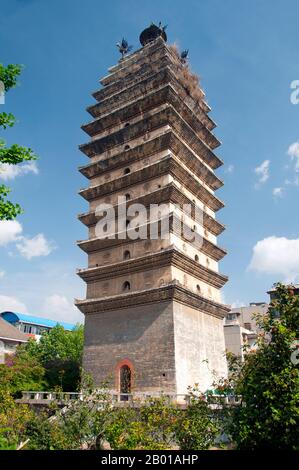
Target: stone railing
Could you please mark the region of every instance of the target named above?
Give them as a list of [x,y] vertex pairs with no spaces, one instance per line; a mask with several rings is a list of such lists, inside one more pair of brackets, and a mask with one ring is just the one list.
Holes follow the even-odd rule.
[[[173,403],[181,405],[187,405],[190,401],[190,397],[183,394],[165,394],[160,392],[142,393],[123,393],[111,392],[110,395],[112,404],[119,404],[132,403],[136,404],[163,397],[170,403]],[[68,402],[76,400],[83,400],[84,396],[83,392],[61,392],[39,391],[22,391],[22,398],[17,400],[19,403],[36,404],[48,404],[54,401],[65,405]],[[239,405],[241,402],[241,397],[233,395],[220,395],[216,394],[214,395],[209,395],[211,406],[232,405]],[[215,399],[213,404],[213,398]]]
[[17,401],[27,403],[48,403],[52,401],[62,402],[66,402],[71,400],[82,399],[83,395],[82,393],[70,392],[61,392],[39,391],[22,391],[22,398]]

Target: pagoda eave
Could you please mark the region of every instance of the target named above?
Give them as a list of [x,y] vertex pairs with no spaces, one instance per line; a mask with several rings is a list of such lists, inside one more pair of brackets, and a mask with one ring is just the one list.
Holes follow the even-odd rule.
[[139,291],[132,293],[128,293],[117,296],[105,297],[101,299],[94,298],[83,300],[77,300],[76,305],[83,314],[88,315],[97,314],[110,310],[114,310],[122,308],[129,308],[138,305],[145,305],[151,303],[173,301],[190,306],[207,314],[223,319],[230,310],[230,307],[216,302],[194,293],[185,288],[176,281],[159,288],[148,289],[144,291]]
[[126,123],[135,118],[140,116],[141,112],[144,116],[148,112],[163,105],[172,106],[184,119],[192,128],[199,138],[203,140],[209,148],[213,150],[219,146],[220,142],[198,118],[177,94],[170,84],[166,84],[161,88],[155,90],[127,105],[123,105],[103,116],[98,117],[89,123],[81,126],[82,130],[92,137],[98,134],[109,130],[116,126],[121,122]]
[[87,111],[95,118],[104,116],[123,106],[128,102],[138,99],[144,95],[144,93],[150,93],[168,84],[175,90],[176,90],[187,107],[195,114],[197,119],[208,129],[211,131],[216,127],[216,123],[207,115],[205,110],[200,106],[201,102],[195,102],[190,95],[187,94],[185,89],[176,77],[174,72],[167,63],[163,68],[153,73],[149,76],[141,77],[139,81],[134,80],[133,83],[129,83],[120,90],[118,86],[114,91],[104,88],[98,92],[101,96],[99,102],[88,107]]
[[79,149],[89,157],[95,156],[120,145],[126,145],[132,140],[144,135],[145,132],[150,132],[166,126],[172,127],[179,136],[188,143],[189,147],[197,154],[213,169],[220,167],[223,163],[196,134],[193,130],[180,116],[172,107],[168,107],[153,114],[148,117],[103,137],[100,137],[85,144],[80,145]]
[[[185,223],[186,229],[182,225],[182,221],[174,213],[165,218],[169,220],[169,232],[181,238],[187,243],[192,243],[195,249],[197,249],[216,261],[220,261],[227,253],[226,250],[213,243],[203,236],[197,233],[192,231],[189,225]],[[135,241],[134,234],[135,234],[134,229],[127,228],[127,232],[117,232],[110,238],[100,238],[94,237],[87,240],[79,241],[78,246],[87,253],[91,253],[95,251],[99,251],[119,245],[125,242],[127,243],[131,243]],[[146,228],[146,232],[149,237],[151,231],[151,224],[158,224],[158,234],[161,235],[161,224],[164,219],[160,219],[145,223]],[[191,232],[193,237],[192,241],[190,240]],[[142,229],[143,225],[139,227]]]
[[195,277],[204,281],[213,287],[220,288],[224,286],[228,279],[228,277],[201,265],[178,250],[171,248],[166,250],[151,254],[112,264],[87,268],[78,270],[77,274],[86,282],[96,281],[106,279],[110,279],[124,275],[142,272],[149,269],[153,270],[171,265],[186,272]]
[[130,164],[142,159],[147,160],[151,155],[164,150],[168,150],[174,153],[176,157],[184,163],[193,173],[204,181],[212,190],[216,190],[223,186],[223,181],[216,176],[212,170],[198,158],[172,130],[168,130],[162,134],[127,150],[121,152],[116,155],[100,161],[81,166],[79,170],[84,176],[90,179],[97,176],[121,167],[125,167]]
[[176,159],[175,159],[170,155],[165,157],[156,163],[111,181],[86,188],[79,191],[79,194],[88,201],[122,190],[133,184],[143,183],[156,177],[167,174],[171,174],[178,182],[182,183],[187,180],[189,190],[197,197],[215,212],[223,208],[225,204],[210,192],[199,182],[195,180],[189,172],[180,166]]

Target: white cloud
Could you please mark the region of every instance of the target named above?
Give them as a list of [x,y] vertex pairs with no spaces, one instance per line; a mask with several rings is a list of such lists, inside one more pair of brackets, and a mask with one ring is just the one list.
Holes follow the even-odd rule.
[[66,296],[58,294],[54,294],[45,298],[41,310],[42,314],[47,317],[54,320],[69,322],[71,323],[82,322],[82,315],[70,300],[68,300]]
[[270,160],[265,160],[265,161],[261,163],[261,165],[255,168],[254,171],[258,177],[258,183],[256,186],[256,187],[260,185],[261,184],[263,184],[268,180],[269,176],[269,172]]
[[227,173],[233,173],[234,171],[234,165],[230,164],[230,166],[229,164],[225,171]]
[[0,295],[0,312],[7,311],[13,311],[21,313],[26,313],[27,309],[24,303],[20,302],[17,298],[4,295]]
[[299,172],[299,141],[297,142],[295,142],[289,146],[287,153],[295,163],[295,171],[298,172]]
[[19,165],[12,165],[5,163],[0,164],[0,179],[4,180],[5,181],[13,179],[17,177],[17,176],[21,176],[29,173],[38,174],[39,172],[37,165],[35,161],[30,162]]
[[299,277],[299,239],[290,239],[283,237],[270,236],[259,241],[256,244],[253,248],[253,254],[249,265],[249,269],[254,270],[258,272],[275,275],[283,277],[282,281],[289,282],[293,282]]
[[21,224],[17,221],[10,221],[2,220],[4,221],[0,221],[0,246],[4,246],[8,244],[8,243],[15,242],[18,238],[22,232],[22,228]]
[[0,246],[5,246],[9,243],[14,242],[17,249],[22,256],[29,260],[34,257],[41,256],[46,256],[50,254],[55,248],[54,243],[47,240],[44,234],[40,233],[35,236],[31,238],[26,237],[21,235],[23,230],[22,225],[18,221],[14,220],[15,221],[0,221]]
[[231,303],[231,307],[232,309],[235,308],[239,308],[244,307],[247,305],[242,301],[236,300],[236,301]]
[[18,242],[15,244],[18,250],[25,258],[29,260],[34,257],[43,256],[47,256],[53,251],[54,247],[53,243],[48,241],[42,233],[35,235],[32,239],[25,237],[19,237]]
[[284,188],[282,187],[277,187],[273,189],[272,193],[274,197],[282,197],[283,195]]
[[0,279],[2,279],[5,275],[5,271],[0,271]]

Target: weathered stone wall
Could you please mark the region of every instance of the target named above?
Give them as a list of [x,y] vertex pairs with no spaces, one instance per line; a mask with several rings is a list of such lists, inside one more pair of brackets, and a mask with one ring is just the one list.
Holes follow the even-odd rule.
[[174,328],[177,393],[182,394],[186,392],[188,386],[192,386],[197,382],[202,392],[212,388],[212,384],[214,380],[213,371],[215,371],[217,377],[225,377],[227,374],[227,367],[225,355],[225,347],[223,329],[223,320],[185,305],[174,302]]
[[113,388],[117,389],[117,366],[120,361],[127,359],[132,363],[134,371],[134,389],[140,391],[165,391],[175,393],[175,366],[174,343],[173,312],[172,302],[162,302],[119,310],[112,310],[99,314],[87,315],[85,321],[85,343],[83,365],[85,370],[93,375],[96,386],[100,384],[109,377]]
[[89,281],[87,285],[87,298],[100,298],[113,295],[118,295],[124,292],[123,286],[125,282],[130,282],[130,292],[140,291],[150,288],[159,287],[162,285],[171,281],[171,267],[167,266],[160,268],[152,269],[136,272],[129,272],[126,274],[117,276],[117,266],[115,266],[113,275],[111,274],[104,279],[101,280]]

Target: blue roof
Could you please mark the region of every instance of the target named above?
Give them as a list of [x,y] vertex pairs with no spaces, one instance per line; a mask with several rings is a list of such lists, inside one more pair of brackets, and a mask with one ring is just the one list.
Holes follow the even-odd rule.
[[70,331],[74,329],[76,325],[74,324],[48,319],[42,317],[38,317],[26,314],[6,311],[1,313],[1,316],[7,321],[11,323],[21,322],[51,328],[55,327],[57,324],[62,326],[66,330]]

